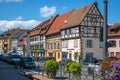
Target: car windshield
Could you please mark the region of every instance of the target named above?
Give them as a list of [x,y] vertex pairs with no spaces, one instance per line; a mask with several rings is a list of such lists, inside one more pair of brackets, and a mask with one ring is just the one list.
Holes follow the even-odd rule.
[[25,58],[25,62],[30,62],[34,60],[31,58]]

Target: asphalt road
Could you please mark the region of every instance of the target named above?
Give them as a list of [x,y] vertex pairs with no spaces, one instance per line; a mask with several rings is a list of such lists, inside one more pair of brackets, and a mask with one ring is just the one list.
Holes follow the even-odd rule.
[[28,77],[26,77],[22,75],[21,76],[19,72],[20,70],[21,69],[16,69],[15,70],[14,65],[11,65],[2,61],[0,61],[0,80],[30,80],[26,78]]

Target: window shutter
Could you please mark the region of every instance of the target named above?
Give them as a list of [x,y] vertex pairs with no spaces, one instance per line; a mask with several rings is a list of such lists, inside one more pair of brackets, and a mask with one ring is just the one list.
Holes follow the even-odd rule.
[[87,48],[87,40],[85,40],[85,48]]
[[92,44],[92,49],[94,46],[94,41],[91,40]]

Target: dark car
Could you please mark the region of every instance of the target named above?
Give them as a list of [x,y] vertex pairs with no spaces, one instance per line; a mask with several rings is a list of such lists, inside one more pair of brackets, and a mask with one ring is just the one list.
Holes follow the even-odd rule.
[[20,67],[27,68],[35,68],[35,62],[32,57],[28,56],[24,56],[26,57],[21,57],[20,62]]
[[82,62],[83,65],[88,65],[90,61],[86,59],[85,58]]
[[20,57],[22,56],[18,55],[9,55],[9,63],[12,64],[19,63],[20,61]]
[[6,62],[8,62],[9,57],[7,56],[9,55],[3,54],[1,59]]
[[37,57],[34,59],[38,62],[41,62],[46,60],[46,58],[44,57]]

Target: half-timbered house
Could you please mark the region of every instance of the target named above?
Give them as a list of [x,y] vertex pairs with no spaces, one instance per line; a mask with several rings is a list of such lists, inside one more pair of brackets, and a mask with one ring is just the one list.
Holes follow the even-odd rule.
[[84,58],[89,59],[93,57],[101,58],[102,56],[103,51],[102,50],[102,46],[99,38],[100,38],[99,34],[100,32],[100,28],[103,27],[103,19],[101,14],[99,10],[96,1],[95,3],[88,5],[79,9],[77,9],[73,10],[73,11],[68,20],[65,20],[65,24],[64,27],[61,28],[62,42],[62,49],[63,57],[66,56],[70,59],[75,60],[74,56],[75,56],[76,53],[78,53],[78,55],[83,55]]

